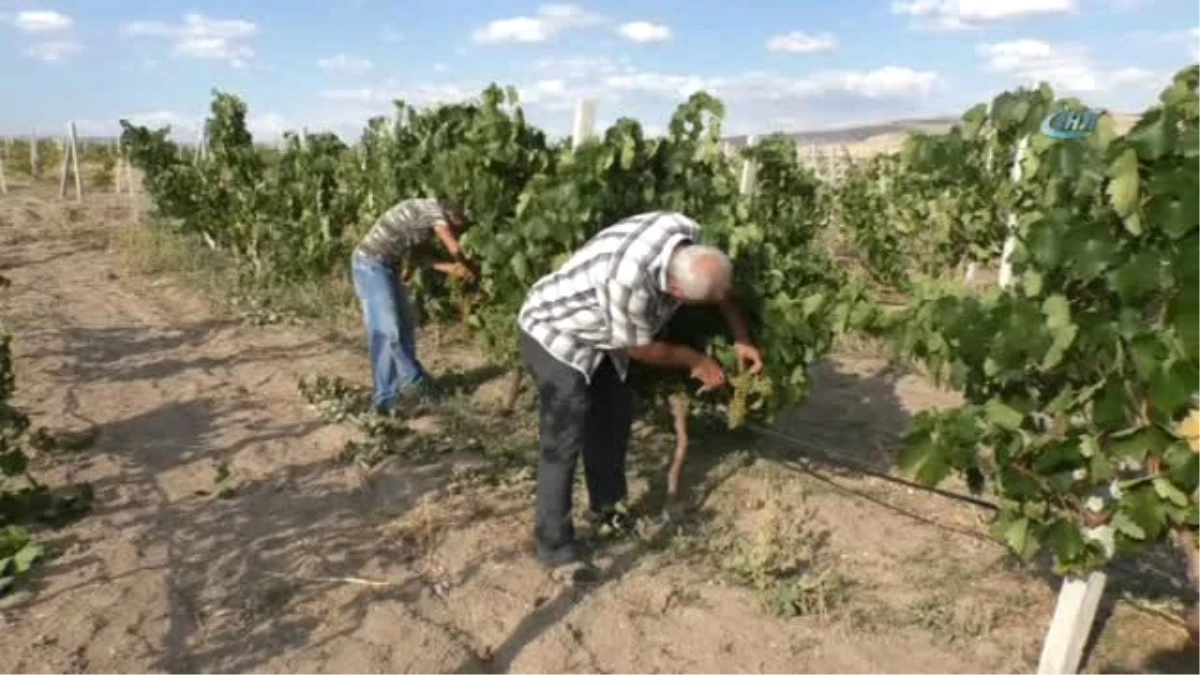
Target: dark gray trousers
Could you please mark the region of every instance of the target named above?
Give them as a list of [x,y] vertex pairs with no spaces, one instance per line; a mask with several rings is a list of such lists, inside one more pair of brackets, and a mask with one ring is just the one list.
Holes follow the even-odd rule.
[[626,458],[633,415],[633,394],[628,385],[622,381],[610,360],[606,358],[594,373],[590,385],[579,372],[556,359],[539,343],[522,331],[520,335],[520,347],[524,363],[536,383],[539,396],[539,459],[535,521],[535,537],[539,559],[550,566],[578,559],[572,516],[572,489],[577,458],[582,454],[590,509],[599,514],[611,508],[627,496]]

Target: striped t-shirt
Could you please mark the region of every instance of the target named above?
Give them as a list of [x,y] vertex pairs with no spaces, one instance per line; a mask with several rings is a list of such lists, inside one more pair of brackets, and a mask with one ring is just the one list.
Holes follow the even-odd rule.
[[401,202],[391,208],[380,217],[361,241],[356,249],[357,253],[389,263],[395,263],[407,252],[429,241],[431,231],[438,222],[445,220],[444,210],[436,199],[409,199]]
[[650,344],[681,303],[667,293],[667,268],[672,253],[680,244],[697,241],[700,225],[683,214],[672,212],[652,212],[629,217],[598,233],[556,271],[542,278],[533,286],[519,314],[519,326],[558,360],[582,373],[588,381],[605,356],[609,355],[623,380],[628,370],[628,348]]

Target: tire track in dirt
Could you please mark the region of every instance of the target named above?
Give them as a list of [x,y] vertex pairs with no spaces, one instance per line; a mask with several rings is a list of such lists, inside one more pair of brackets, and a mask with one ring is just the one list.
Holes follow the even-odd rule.
[[[267,572],[287,576],[318,559],[344,565],[374,559],[378,522],[360,518],[364,504],[354,472],[330,464],[346,439],[346,431],[317,422],[298,401],[295,384],[300,373],[331,372],[361,376],[362,362],[306,331],[243,327],[212,315],[201,301],[163,281],[127,276],[103,245],[103,233],[71,230],[56,203],[21,199],[5,218],[8,246],[0,258],[0,267],[15,282],[4,297],[4,318],[19,325],[15,345],[21,400],[41,423],[56,427],[101,426],[101,438],[82,460],[57,470],[52,478],[91,481],[97,489],[97,508],[89,517],[52,535],[51,546],[58,554],[40,572],[33,592],[6,599],[0,670],[48,669],[65,671],[240,670],[260,668],[284,649],[308,642],[329,616],[326,604],[343,589],[274,582]],[[228,464],[238,485],[234,500],[216,500],[210,496],[217,467]],[[453,667],[467,655],[454,653],[450,663],[427,663],[433,669]],[[358,662],[364,670],[389,669],[387,663]],[[298,670],[323,670],[322,664],[308,660]],[[377,495],[386,502],[404,495]],[[337,628],[353,635],[354,625]]]

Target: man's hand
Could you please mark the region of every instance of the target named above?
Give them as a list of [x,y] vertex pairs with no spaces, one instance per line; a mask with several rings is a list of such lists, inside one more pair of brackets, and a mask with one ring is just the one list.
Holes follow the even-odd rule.
[[460,262],[456,262],[438,263],[433,266],[433,268],[451,277],[469,281],[474,280],[475,276],[474,272],[466,265]]
[[725,381],[725,376],[719,363],[712,358],[706,357],[691,369],[691,376],[702,383],[702,388],[698,391],[701,393],[717,389],[724,385]]
[[759,350],[754,346],[747,342],[735,342],[734,349],[740,367],[744,370],[748,369],[751,374],[757,374],[761,372],[763,368],[763,361]]
[[727,298],[719,304],[720,310],[729,326],[734,338],[734,346],[739,368],[743,370],[749,369],[750,374],[758,374],[763,369],[763,361],[759,350],[752,344],[746,322],[740,310],[731,299]]

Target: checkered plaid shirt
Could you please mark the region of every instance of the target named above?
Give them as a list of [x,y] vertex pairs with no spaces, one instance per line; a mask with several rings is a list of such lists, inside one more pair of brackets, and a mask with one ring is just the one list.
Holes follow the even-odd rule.
[[605,356],[609,356],[621,377],[625,378],[628,368],[628,348],[650,344],[680,304],[667,294],[667,266],[671,254],[680,243],[697,241],[700,228],[696,222],[680,213],[659,211],[632,216],[598,233],[569,259],[562,267],[534,284],[519,314],[519,326],[557,359],[581,372],[588,381]]

